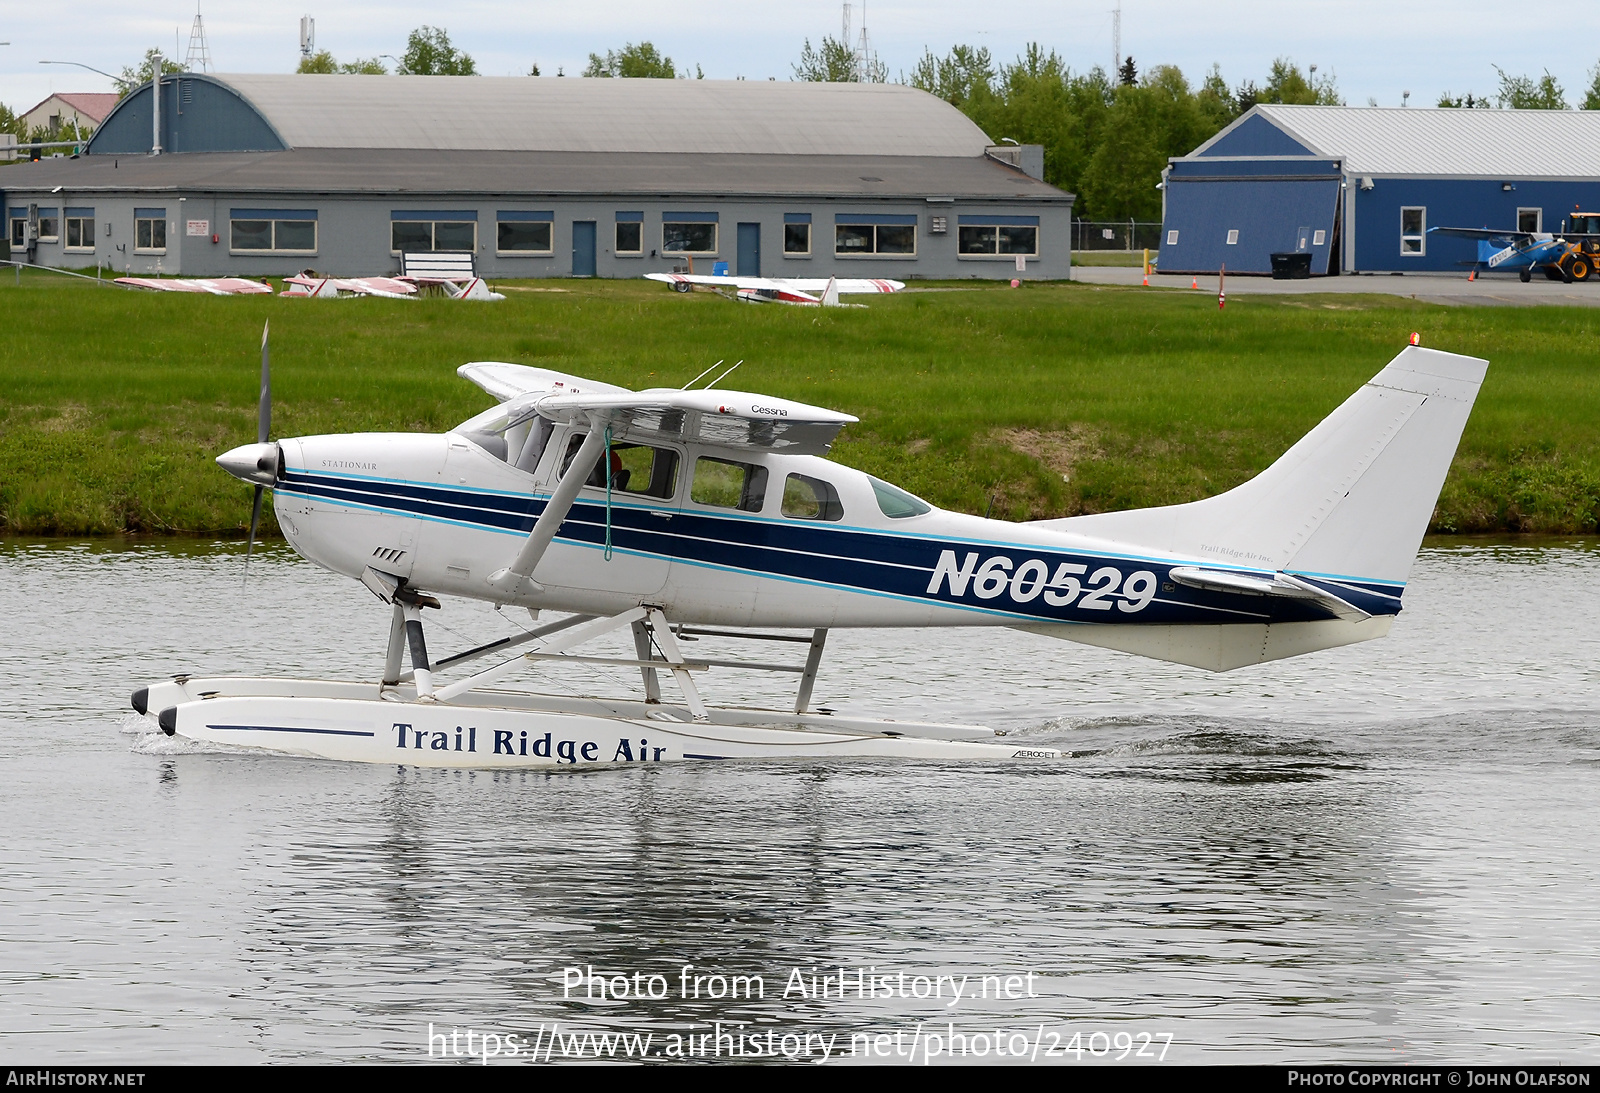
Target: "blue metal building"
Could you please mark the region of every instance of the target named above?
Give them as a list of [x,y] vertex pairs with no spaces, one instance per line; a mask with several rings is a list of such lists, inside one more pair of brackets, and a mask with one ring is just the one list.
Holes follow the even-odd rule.
[[1258,105],[1189,155],[1172,159],[1164,174],[1164,215],[1159,267],[1164,272],[1270,273],[1272,253],[1309,252],[1313,275],[1361,272],[1448,272],[1468,270],[1478,255],[1474,241],[1428,233],[1433,226],[1481,227],[1559,232],[1573,209],[1600,210],[1600,111],[1426,109]]

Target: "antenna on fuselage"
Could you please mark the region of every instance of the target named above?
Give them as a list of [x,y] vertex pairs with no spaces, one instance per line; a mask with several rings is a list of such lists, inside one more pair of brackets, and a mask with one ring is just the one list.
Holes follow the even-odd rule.
[[741,365],[743,361],[742,359],[714,380],[707,384],[706,389],[709,390],[713,388]]
[[715,363],[680,388],[680,390],[687,390],[696,382],[724,363],[724,359],[720,359]]

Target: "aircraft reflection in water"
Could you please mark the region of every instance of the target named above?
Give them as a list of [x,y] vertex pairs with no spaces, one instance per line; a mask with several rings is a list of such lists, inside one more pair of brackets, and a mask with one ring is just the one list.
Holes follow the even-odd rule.
[[[1008,743],[983,727],[848,718],[812,710],[811,697],[830,627],[1004,626],[1220,671],[1384,636],[1400,608],[1406,580],[1483,377],[1485,361],[1410,346],[1259,476],[1227,493],[1191,504],[1015,524],[940,510],[888,483],[823,457],[850,415],[765,395],[717,389],[632,391],[546,370],[501,363],[470,363],[457,370],[499,402],[446,434],[359,434],[270,440],[264,339],[260,440],[218,458],[228,471],[272,493],[280,528],[303,557],[363,583],[392,610],[383,678],[369,682],[185,677],[136,692],[134,707],[183,737],[332,758],[448,766],[524,766],[772,756],[867,756],[1054,759],[1060,752]],[[528,609],[526,632],[435,661],[428,656],[423,613],[451,596]],[[499,688],[500,681],[549,659],[637,668],[643,691],[637,700],[552,696]],[[798,675],[792,710],[708,706],[694,677],[735,665]],[[683,641],[743,637],[804,647],[799,664],[687,654]],[[582,643],[626,628],[636,656],[581,656]],[[500,663],[446,683],[437,674],[500,653]],[[677,701],[662,697],[666,673]]]

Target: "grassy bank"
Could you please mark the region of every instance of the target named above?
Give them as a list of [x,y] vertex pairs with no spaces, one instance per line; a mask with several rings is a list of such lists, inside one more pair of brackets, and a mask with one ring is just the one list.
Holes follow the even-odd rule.
[[710,294],[679,295],[643,281],[507,284],[504,304],[371,300],[324,301],[139,294],[36,273],[15,286],[9,272],[0,281],[0,527],[11,534],[230,533],[248,522],[249,490],[213,466],[214,454],[253,438],[260,325],[272,319],[277,435],[360,430],[443,430],[488,405],[487,396],[453,374],[460,362],[489,358],[546,366],[634,387],[680,385],[717,359],[744,360],[739,385],[858,414],[834,454],[948,507],[1021,519],[1193,500],[1233,486],[1265,466],[1380,367],[1419,329],[1427,345],[1489,357],[1490,373],[1434,519],[1435,531],[1595,532],[1600,502],[1600,375],[1593,347],[1600,310],[1443,307],[1386,297],[1238,297],[1220,314],[1213,299],[1191,293],[1064,284],[1005,287],[967,284],[873,299],[865,310],[742,306]]

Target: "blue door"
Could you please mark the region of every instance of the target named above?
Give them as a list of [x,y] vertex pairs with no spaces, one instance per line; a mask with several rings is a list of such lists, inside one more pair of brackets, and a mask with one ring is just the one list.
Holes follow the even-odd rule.
[[596,222],[592,221],[573,222],[572,275],[576,277],[595,277],[597,272],[596,261]]
[[762,226],[758,223],[737,223],[737,275],[744,277],[761,277],[760,237]]

